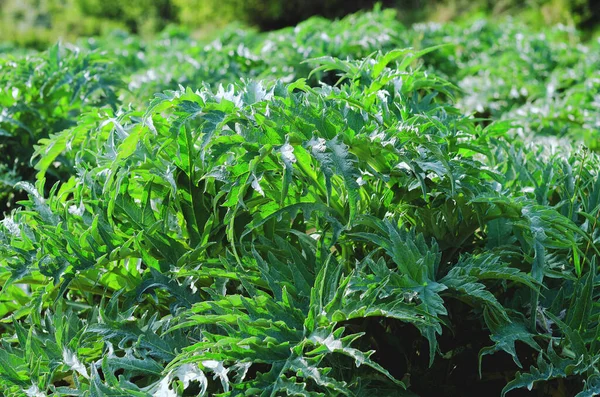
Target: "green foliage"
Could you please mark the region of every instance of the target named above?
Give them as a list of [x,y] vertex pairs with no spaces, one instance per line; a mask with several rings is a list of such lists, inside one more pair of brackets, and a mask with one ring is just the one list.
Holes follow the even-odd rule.
[[478,16],[486,16],[495,19],[512,16],[537,29],[558,23],[583,28],[588,32],[593,31],[600,20],[600,8],[594,0],[540,0],[491,2],[486,0],[436,0],[432,1],[412,0],[355,0],[350,2],[339,0],[155,0],[132,0],[127,2],[111,0],[3,0],[0,4],[0,41],[9,41],[39,49],[46,48],[57,40],[74,40],[78,38],[105,34],[116,28],[150,37],[173,24],[180,24],[205,34],[233,22],[240,22],[267,31],[295,25],[316,15],[332,19],[339,18],[361,10],[369,10],[380,5],[398,11],[398,19],[408,24],[426,21],[437,21],[464,20],[471,22]]
[[[75,125],[79,115],[88,110],[105,105],[109,105],[116,109],[119,102],[115,91],[123,84],[113,74],[116,70],[109,59],[105,58],[101,53],[87,52],[57,44],[42,55],[29,55],[24,57],[3,59],[0,63],[0,105],[2,109],[0,116],[0,135],[2,139],[0,146],[0,211],[13,206],[12,187],[19,179],[32,180],[34,171],[29,162],[33,152],[33,146],[42,138]],[[53,180],[62,179],[65,173],[74,170],[71,163],[62,161],[62,157],[55,156],[57,161],[48,174]]]
[[597,146],[595,44],[581,45],[576,32],[553,27],[541,37],[514,23],[481,23],[466,32],[458,25],[403,27],[390,11],[376,11],[331,22],[316,17],[292,28],[265,34],[233,27],[205,46],[175,27],[151,42],[121,32],[80,42],[81,47],[57,46],[42,54],[16,54],[0,64],[3,142],[0,184],[12,210],[16,195],[28,196],[0,222],[0,392],[5,395],[174,396],[182,395],[269,396],[467,395],[478,391],[510,396],[515,389],[528,389],[539,395],[597,396],[599,344],[598,282],[600,182]]

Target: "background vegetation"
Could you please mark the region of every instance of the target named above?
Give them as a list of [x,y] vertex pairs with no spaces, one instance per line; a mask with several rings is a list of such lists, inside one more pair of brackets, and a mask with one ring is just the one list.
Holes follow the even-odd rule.
[[170,24],[177,24],[206,33],[233,21],[237,21],[266,30],[292,26],[313,15],[318,15],[330,18],[340,17],[359,10],[372,8],[377,1],[386,7],[396,8],[401,21],[406,24],[428,20],[441,22],[461,18],[470,18],[474,15],[518,15],[529,22],[539,26],[558,23],[573,24],[586,30],[593,30],[600,17],[600,5],[594,0],[532,0],[524,1],[508,0],[500,1],[478,0],[362,0],[356,1],[328,0],[132,0],[127,2],[112,0],[0,0],[0,41],[12,41],[22,45],[43,48],[59,39],[72,40],[77,37],[97,35],[119,28],[129,32],[147,35],[160,31]]

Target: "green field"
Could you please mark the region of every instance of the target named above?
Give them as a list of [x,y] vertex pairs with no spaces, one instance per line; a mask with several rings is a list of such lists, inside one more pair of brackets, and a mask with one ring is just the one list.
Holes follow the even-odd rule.
[[600,396],[600,224],[600,42],[563,25],[538,29],[518,21],[499,20],[403,26],[394,11],[377,9],[332,21],[316,16],[292,27],[266,33],[231,25],[209,40],[194,39],[183,29],[171,27],[151,39],[120,32],[55,45],[43,52],[0,43],[0,392],[0,396],[478,396]]

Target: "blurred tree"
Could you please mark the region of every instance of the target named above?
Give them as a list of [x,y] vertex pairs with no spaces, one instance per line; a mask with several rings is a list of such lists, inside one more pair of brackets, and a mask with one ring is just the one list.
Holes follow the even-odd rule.
[[146,32],[150,33],[163,28],[168,22],[173,21],[177,18],[176,10],[171,0],[130,0],[126,1],[118,0],[76,0],[76,5],[84,16],[100,19],[106,19],[120,22],[126,26],[128,30],[134,33]]

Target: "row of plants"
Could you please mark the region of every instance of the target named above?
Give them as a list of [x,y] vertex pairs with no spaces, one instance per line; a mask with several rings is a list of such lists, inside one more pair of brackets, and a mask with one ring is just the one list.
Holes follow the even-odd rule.
[[600,187],[597,123],[594,43],[581,44],[577,32],[558,27],[539,35],[516,25],[484,22],[465,30],[455,25],[422,25],[406,30],[390,12],[373,11],[334,22],[314,18],[290,29],[265,34],[233,28],[205,46],[174,29],[152,43],[122,33],[83,41],[77,46],[56,46],[42,54],[16,55],[1,62],[0,70],[4,172],[6,213],[0,227],[0,394],[8,396],[176,396],[180,395],[267,396],[465,395],[481,392],[499,395],[600,395],[598,282]]
[[[312,59],[329,56],[341,59],[362,59],[375,52],[411,47],[417,49],[442,46],[424,56],[420,63],[424,69],[445,78],[456,86],[453,90],[458,106],[463,112],[480,118],[516,120],[518,125],[514,132],[527,141],[545,136],[552,143],[565,137],[583,140],[589,148],[596,150],[599,144],[596,132],[600,124],[595,108],[598,102],[598,42],[582,44],[577,32],[560,26],[537,34],[518,23],[507,22],[500,24],[482,21],[471,26],[424,24],[408,29],[399,23],[392,10],[356,14],[336,22],[314,17],[296,27],[268,33],[261,33],[237,27],[229,27],[212,42],[200,43],[183,31],[174,27],[152,42],[119,31],[107,36],[83,40],[77,45],[57,45],[47,52],[26,54],[12,50],[0,63],[0,102],[5,109],[0,117],[0,132],[6,139],[0,145],[0,212],[15,205],[11,185],[20,178],[31,182],[35,173],[29,161],[37,141],[76,124],[79,116],[90,109],[109,105],[114,109],[121,105],[144,106],[156,92],[181,86],[199,87],[207,85],[213,88],[243,79],[291,82],[303,77],[311,87],[322,83],[335,84],[338,76],[329,72],[311,73],[317,64]],[[52,175],[56,181],[61,175]]]

